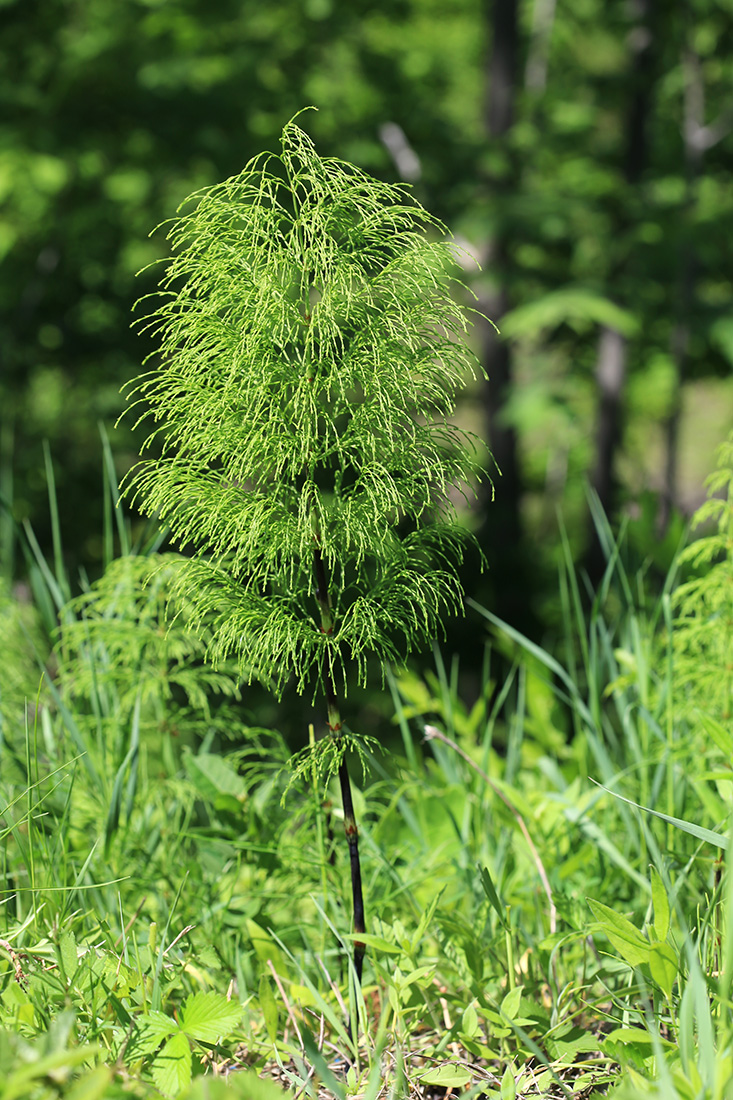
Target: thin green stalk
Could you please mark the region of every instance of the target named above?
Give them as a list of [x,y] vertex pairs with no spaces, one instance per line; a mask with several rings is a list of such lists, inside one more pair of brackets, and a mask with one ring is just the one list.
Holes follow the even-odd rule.
[[12,462],[14,439],[14,425],[11,413],[5,413],[0,418],[0,574],[10,581],[13,575],[16,527],[14,522],[12,510],[13,500],[13,466]]
[[512,933],[510,916],[511,912],[511,906],[507,904],[506,909],[505,936],[505,944],[507,960],[507,977],[508,987],[510,991],[514,989],[516,985],[516,979],[514,961],[514,955],[512,939]]
[[[326,854],[324,832],[322,800],[318,788],[318,775],[315,757],[313,757],[312,782],[317,842],[321,874],[321,881],[324,910],[327,909],[328,881],[326,866]],[[309,724],[309,744],[312,754],[315,744],[315,733],[313,724]],[[322,937],[321,956],[325,956],[326,944],[326,927],[322,924]]]

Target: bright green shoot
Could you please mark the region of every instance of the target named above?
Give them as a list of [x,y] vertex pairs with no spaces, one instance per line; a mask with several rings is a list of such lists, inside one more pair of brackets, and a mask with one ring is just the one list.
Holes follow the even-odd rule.
[[[160,344],[155,369],[139,378],[132,393],[156,423],[147,443],[160,438],[163,455],[137,465],[126,486],[144,513],[157,515],[191,556],[181,560],[174,591],[206,638],[207,657],[215,666],[235,659],[244,681],[260,680],[279,696],[288,684],[325,697],[333,767],[339,774],[351,857],[355,933],[365,931],[356,827],[344,751],[356,739],[343,728],[340,702],[351,680],[360,684],[438,633],[443,615],[461,610],[462,595],[457,575],[464,539],[454,500],[481,474],[465,433],[451,423],[455,394],[476,362],[465,341],[468,324],[464,311],[450,295],[456,263],[441,224],[413,200],[405,188],[381,183],[345,162],[320,158],[308,136],[291,121],[282,131],[282,154],[257,156],[240,175],[191,197],[169,230],[174,252],[163,281],[163,296],[145,322]],[[364,947],[356,943],[354,962],[360,976]]]

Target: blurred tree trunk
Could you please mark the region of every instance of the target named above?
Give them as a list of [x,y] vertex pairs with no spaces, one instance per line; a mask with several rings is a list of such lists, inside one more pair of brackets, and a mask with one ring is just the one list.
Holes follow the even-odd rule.
[[[493,502],[485,501],[484,520],[478,537],[490,563],[491,603],[497,615],[526,629],[532,609],[521,553],[522,529],[520,508],[522,489],[518,462],[516,429],[503,416],[512,385],[512,353],[510,344],[499,337],[493,327],[485,324],[482,335],[482,358],[489,379],[482,390],[490,449],[501,474],[495,478],[495,498]],[[510,134],[515,117],[518,70],[518,0],[487,0],[486,12],[491,39],[487,57],[486,97],[484,115],[487,138],[499,168],[491,173],[485,181],[490,203],[504,214],[507,198],[517,191],[519,174],[510,144]],[[508,285],[511,273],[505,217],[500,217],[496,230],[486,246],[486,268],[494,286],[481,293],[477,307],[501,328],[501,319],[510,307]]]
[[672,509],[678,496],[678,442],[682,389],[688,373],[690,333],[698,265],[694,243],[699,181],[702,175],[704,153],[728,135],[733,127],[733,114],[727,111],[711,124],[705,124],[705,86],[699,56],[686,44],[682,56],[684,84],[682,133],[684,150],[685,200],[680,235],[675,313],[676,321],[672,335],[671,355],[675,370],[674,395],[672,405],[665,423],[665,457],[664,478],[660,514],[660,527],[662,532],[666,529]]
[[527,61],[525,69],[525,87],[533,93],[543,93],[546,88],[549,63],[550,43],[556,10],[556,0],[534,0]]
[[[628,367],[628,343],[620,331],[604,325],[600,331],[595,373],[597,396],[594,461],[591,476],[591,483],[606,514],[610,516],[614,505],[617,486],[614,470],[615,460],[622,434],[623,401]],[[623,172],[628,198],[633,200],[648,160],[648,126],[654,88],[654,65],[653,0],[635,0],[633,7],[636,15],[636,23],[627,37],[631,54],[630,75],[630,95],[626,124],[626,143]],[[600,582],[606,562],[597,531],[591,521],[590,535],[584,565],[593,586]],[[623,242],[631,227],[631,215],[628,202],[623,202],[616,230],[616,238]],[[622,254],[612,272],[611,283],[616,285],[622,276],[627,250],[622,246]]]
[[683,137],[685,192],[684,209],[680,232],[675,310],[676,320],[672,333],[671,354],[675,374],[672,404],[664,424],[665,442],[664,478],[659,519],[660,532],[666,530],[678,490],[678,446],[682,388],[687,374],[690,331],[690,318],[694,296],[696,260],[694,246],[694,223],[698,180],[701,173],[706,136],[704,84],[699,59],[687,45],[683,48],[682,63],[684,81],[682,133]]

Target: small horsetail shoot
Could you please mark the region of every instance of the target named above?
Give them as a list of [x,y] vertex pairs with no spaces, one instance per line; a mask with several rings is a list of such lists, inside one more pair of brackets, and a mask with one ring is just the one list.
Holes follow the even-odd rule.
[[439,633],[443,615],[462,611],[462,593],[457,574],[466,534],[457,519],[455,497],[482,476],[470,436],[451,422],[456,392],[477,364],[465,340],[469,322],[451,293],[456,262],[441,223],[414,200],[406,188],[379,182],[348,163],[319,157],[310,138],[292,121],[283,129],[280,155],[263,154],[249,162],[242,173],[190,197],[168,228],[173,254],[145,326],[157,340],[156,366],[134,382],[130,398],[154,424],[148,440],[160,439],[163,453],[134,467],[125,486],[143,512],[167,524],[177,545],[186,548],[173,589],[207,638],[207,661],[236,660],[243,681],[260,680],[279,698],[288,685],[325,701],[328,733],[313,746],[319,776],[338,774],[351,863],[355,974],[361,982],[365,925],[358,839],[346,753],[364,743],[342,720],[342,702],[351,683],[362,685]]

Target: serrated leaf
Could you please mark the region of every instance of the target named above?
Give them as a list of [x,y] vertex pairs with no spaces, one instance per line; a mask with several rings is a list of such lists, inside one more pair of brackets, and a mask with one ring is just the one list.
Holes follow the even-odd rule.
[[196,948],[196,960],[203,966],[210,970],[222,969],[222,963],[220,958],[215,949],[210,945],[205,944]]
[[153,1053],[164,1039],[179,1031],[176,1021],[159,1011],[154,1010],[137,1020],[130,1051],[134,1050],[135,1055]]
[[449,1063],[443,1063],[431,1068],[418,1076],[421,1083],[444,1088],[462,1088],[471,1082],[471,1075],[464,1067]]
[[185,1034],[200,1041],[214,1043],[229,1036],[241,1020],[242,1012],[241,1006],[236,1002],[229,1001],[221,994],[213,992],[191,994],[183,1004],[180,1016],[180,1027]]
[[667,997],[670,997],[674,983],[678,975],[678,962],[674,951],[670,945],[664,942],[658,942],[650,944],[649,966],[652,977]]
[[500,1010],[503,1017],[512,1020],[517,1016],[521,999],[523,986],[517,986],[507,993],[502,1002]]
[[669,930],[670,918],[670,908],[666,889],[663,881],[657,869],[653,865],[650,872],[652,896],[654,915],[654,930],[658,940],[665,941]]
[[650,949],[649,943],[639,930],[626,917],[600,902],[593,899],[587,899],[590,908],[597,920],[600,929],[607,937],[619,953],[624,962],[633,967],[641,965],[648,962]]
[[152,1075],[154,1083],[161,1092],[170,1097],[176,1097],[190,1085],[192,1077],[192,1061],[191,1050],[188,1040],[184,1034],[180,1031],[169,1040],[155,1059],[152,1068]]

